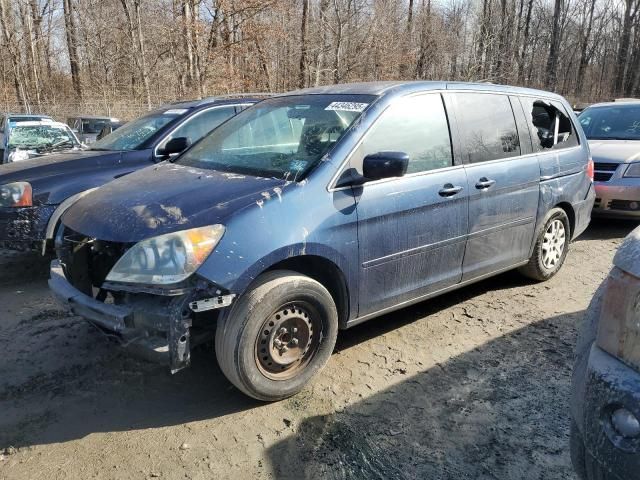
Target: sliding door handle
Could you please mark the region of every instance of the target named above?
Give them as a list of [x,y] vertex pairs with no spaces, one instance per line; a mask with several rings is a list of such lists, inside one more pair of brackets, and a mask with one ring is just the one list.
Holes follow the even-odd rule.
[[487,177],[481,177],[475,185],[476,189],[487,189],[494,185],[496,181],[492,179],[488,179]]
[[463,186],[455,186],[451,183],[447,183],[438,192],[440,196],[444,197],[448,197],[453,196],[457,194],[463,190]]

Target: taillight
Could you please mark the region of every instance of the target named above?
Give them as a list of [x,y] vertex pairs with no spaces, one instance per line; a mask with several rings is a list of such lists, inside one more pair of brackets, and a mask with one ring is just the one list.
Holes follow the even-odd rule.
[[592,158],[590,157],[589,156],[587,167],[587,175],[593,183],[594,179],[594,162]]

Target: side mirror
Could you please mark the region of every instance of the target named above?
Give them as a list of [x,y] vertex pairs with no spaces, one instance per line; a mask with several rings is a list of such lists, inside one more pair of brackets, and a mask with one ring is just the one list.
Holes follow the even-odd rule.
[[387,178],[400,177],[406,173],[409,161],[409,155],[403,152],[397,152],[388,151],[367,155],[363,161],[363,175],[367,181],[373,181]]
[[176,155],[180,153],[188,148],[190,144],[188,137],[178,137],[170,140],[163,147],[158,149],[157,154],[160,156],[169,156]]

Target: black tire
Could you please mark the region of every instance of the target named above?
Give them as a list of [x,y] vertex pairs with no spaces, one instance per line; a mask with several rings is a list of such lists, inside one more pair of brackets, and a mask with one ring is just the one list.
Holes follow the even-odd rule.
[[[527,264],[518,269],[524,275],[532,279],[539,281],[546,281],[555,275],[561,268],[568,252],[571,236],[570,224],[567,215],[563,209],[559,208],[554,208],[547,214],[542,228],[538,231],[533,253]],[[545,237],[552,225],[556,225],[557,220],[562,223],[564,230],[564,241],[562,251],[552,265],[545,265],[545,247],[546,249]]]
[[[221,316],[218,322],[215,341],[216,355],[221,369],[229,381],[247,395],[259,400],[272,401],[283,399],[298,393],[327,362],[331,355],[337,338],[338,318],[336,306],[331,295],[325,287],[315,280],[292,271],[281,270],[264,273],[247,292],[240,297],[227,314]],[[286,365],[279,363],[288,361],[287,354],[297,359]],[[287,346],[278,349],[277,345]]]

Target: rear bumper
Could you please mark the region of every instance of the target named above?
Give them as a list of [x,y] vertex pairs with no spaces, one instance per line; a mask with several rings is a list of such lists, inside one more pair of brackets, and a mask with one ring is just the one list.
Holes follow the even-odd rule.
[[640,219],[640,179],[636,178],[615,178],[607,182],[596,182],[595,186],[597,201],[593,211],[594,215],[624,218],[636,218]]
[[39,205],[41,206],[18,208],[0,208],[0,247],[16,250],[40,250],[43,242],[46,237],[46,231],[49,220],[58,206],[54,205]]
[[572,413],[587,453],[591,457],[613,478],[617,478],[621,480],[635,478],[640,469],[640,438],[631,439],[620,436],[611,423],[611,414],[613,410],[622,407],[633,413],[636,417],[640,419],[640,372],[630,368],[593,344],[582,366],[575,368],[582,373],[578,377],[574,376],[572,407]]
[[[106,304],[83,293],[74,287],[66,278],[62,266],[58,260],[54,260],[51,265],[50,272],[49,287],[58,301],[75,314],[81,316],[108,336],[115,339],[124,347],[138,356],[156,362],[169,365],[173,370],[177,370],[188,364],[188,357],[184,363],[184,353],[177,350],[177,342],[172,353],[170,346],[171,329],[170,320],[170,315],[157,315],[153,308],[147,308],[122,305]],[[184,348],[188,348],[188,343],[184,342]]]

